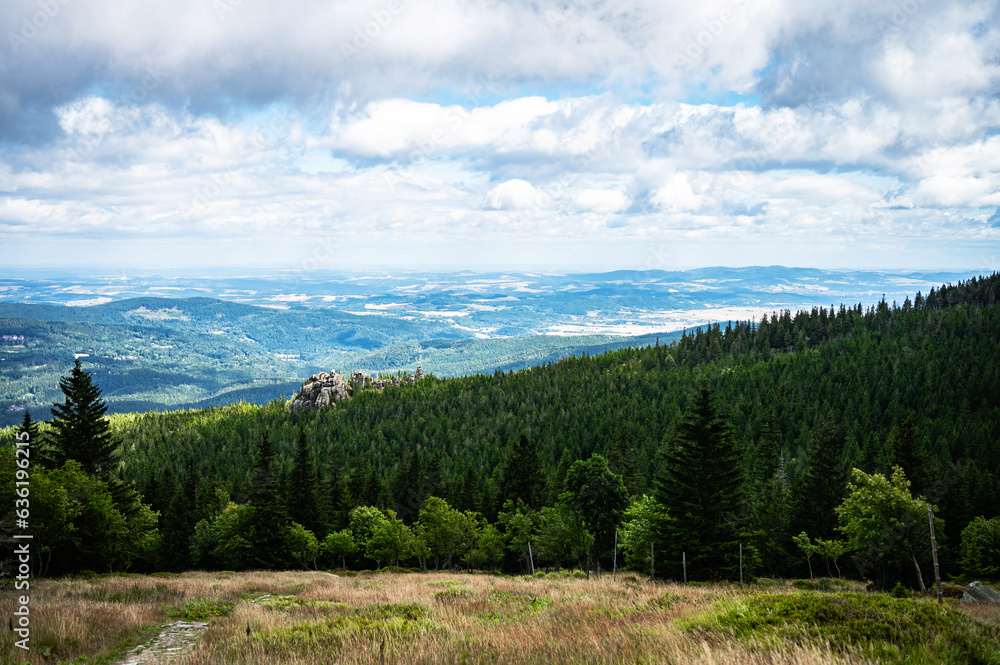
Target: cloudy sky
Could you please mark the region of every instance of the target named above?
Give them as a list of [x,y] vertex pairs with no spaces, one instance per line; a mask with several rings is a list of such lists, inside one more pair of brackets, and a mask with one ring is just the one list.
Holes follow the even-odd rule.
[[510,268],[658,268],[774,264],[823,267],[1000,269],[1000,14],[996,2],[924,0],[698,0],[511,0],[2,0],[0,18],[0,265],[264,266]]

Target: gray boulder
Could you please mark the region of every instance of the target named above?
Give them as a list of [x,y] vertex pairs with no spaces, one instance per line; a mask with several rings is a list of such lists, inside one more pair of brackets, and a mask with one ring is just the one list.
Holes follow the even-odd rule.
[[1000,605],[1000,594],[978,581],[975,581],[970,583],[964,592],[962,599],[963,603],[988,604]]

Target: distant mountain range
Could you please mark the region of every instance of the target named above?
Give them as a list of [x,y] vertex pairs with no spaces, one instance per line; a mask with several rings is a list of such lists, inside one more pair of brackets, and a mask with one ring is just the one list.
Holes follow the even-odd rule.
[[259,403],[294,392],[305,376],[323,369],[359,369],[371,373],[413,370],[419,365],[440,377],[519,368],[626,345],[647,345],[679,335],[681,330],[716,321],[757,319],[772,311],[896,300],[978,273],[841,272],[775,266],[743,268],[707,268],[689,271],[620,271],[598,274],[447,273],[172,276],[22,275],[0,279],[0,425],[21,420],[23,407],[46,419],[49,404],[60,397],[57,382],[79,356],[100,384],[114,411],[141,411],[225,403],[241,399]]

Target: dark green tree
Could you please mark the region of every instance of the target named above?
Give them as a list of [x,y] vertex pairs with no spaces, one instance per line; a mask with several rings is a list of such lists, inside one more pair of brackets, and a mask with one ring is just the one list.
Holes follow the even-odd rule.
[[294,460],[288,477],[286,495],[288,516],[294,522],[298,523],[315,534],[319,531],[321,526],[318,505],[319,479],[314,460],[308,446],[305,428],[300,424]]
[[906,476],[910,481],[914,496],[920,496],[931,487],[934,475],[917,430],[911,418],[907,418],[900,427],[894,441],[894,463],[902,468]]
[[[742,464],[729,423],[716,411],[710,390],[704,385],[694,399],[682,421],[678,424],[673,438],[664,449],[662,466],[655,483],[655,498],[667,510],[667,517],[661,522],[657,546],[665,555],[662,560],[680,563],[682,552],[686,553],[688,578],[696,580],[737,579],[741,532],[739,517],[744,509]],[[665,574],[679,575],[680,565],[659,569]]]
[[21,425],[16,428],[16,434],[20,435],[26,432],[29,436],[28,441],[32,444],[39,443],[39,432],[37,423],[30,417],[30,411],[26,409],[24,415]]
[[248,503],[250,508],[246,537],[255,550],[250,559],[251,566],[267,569],[281,568],[289,564],[289,556],[285,537],[289,522],[280,493],[280,480],[273,445],[265,431],[259,448],[251,481],[251,492]]
[[161,522],[161,539],[160,568],[176,572],[191,569],[193,565],[190,547],[197,519],[197,477],[192,460],[189,461],[180,483],[177,484]]
[[109,421],[105,418],[107,406],[101,397],[101,391],[93,382],[90,373],[84,371],[78,358],[69,376],[60,378],[59,386],[65,397],[64,404],[54,403],[52,409],[54,417],[51,422],[52,430],[50,442],[53,466],[59,467],[70,459],[79,462],[85,472],[107,481],[116,462],[116,445],[111,435]]
[[791,532],[796,534],[805,531],[811,538],[832,539],[837,537],[838,518],[835,510],[845,497],[847,485],[847,476],[842,457],[844,442],[838,431],[829,423],[823,423],[815,430],[810,448],[808,466],[796,489],[794,499],[794,518]]
[[536,509],[542,504],[545,486],[536,446],[528,438],[526,434],[522,432],[517,443],[511,445],[507,450],[500,489],[505,500],[510,499],[516,503],[520,499],[529,508]]
[[635,449],[631,433],[627,427],[623,427],[618,437],[608,452],[608,464],[611,471],[621,476],[629,496],[637,496],[640,478],[638,454]]
[[422,475],[418,450],[414,447],[405,458],[401,460],[393,476],[390,487],[397,516],[405,523],[409,524],[416,518],[423,502]]
[[324,534],[330,534],[346,528],[350,511],[353,506],[344,477],[340,473],[340,457],[332,455],[327,463],[327,468],[321,488],[321,509],[324,520]]
[[565,482],[566,476],[574,460],[570,454],[568,449],[564,448],[558,464],[553,473],[548,477],[549,493],[549,499],[548,504],[553,505],[557,503],[562,492],[565,491]]

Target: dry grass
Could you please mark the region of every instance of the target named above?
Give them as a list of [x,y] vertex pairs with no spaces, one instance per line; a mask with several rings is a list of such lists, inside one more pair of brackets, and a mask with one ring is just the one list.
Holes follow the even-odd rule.
[[[699,587],[605,579],[541,578],[509,578],[483,575],[425,574],[381,574],[341,578],[327,573],[190,573],[178,576],[133,576],[39,582],[32,589],[32,648],[27,663],[50,663],[84,656],[83,662],[109,662],[169,620],[164,610],[200,597],[237,602],[232,614],[212,618],[203,641],[177,665],[216,665],[220,663],[331,665],[383,663],[682,663],[812,665],[868,662],[853,650],[808,641],[779,645],[723,639],[713,633],[681,629],[675,620],[696,617],[718,601],[734,601],[752,592],[734,587]],[[0,661],[19,662],[7,629],[0,644]],[[962,610],[981,621],[998,623],[997,611],[981,609]],[[14,602],[14,591],[4,591],[0,597],[8,613]],[[786,584],[769,586],[768,593],[793,592]],[[293,597],[251,602],[264,594]],[[46,645],[55,659],[42,656]]]

